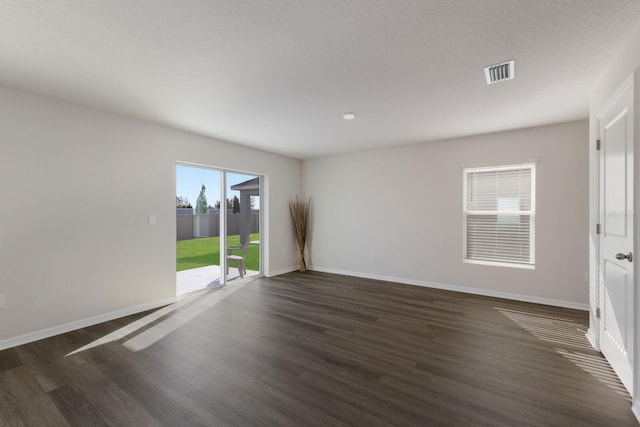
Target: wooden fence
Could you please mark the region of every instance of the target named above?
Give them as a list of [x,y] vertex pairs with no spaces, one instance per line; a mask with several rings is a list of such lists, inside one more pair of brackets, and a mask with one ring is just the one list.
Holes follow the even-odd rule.
[[[207,214],[197,214],[193,215],[183,214],[176,215],[177,225],[177,240],[186,240],[201,237],[215,237],[220,235],[220,217],[219,213],[209,213]],[[240,234],[240,213],[227,214],[227,235],[235,235]],[[259,233],[259,213],[250,213],[250,233]]]

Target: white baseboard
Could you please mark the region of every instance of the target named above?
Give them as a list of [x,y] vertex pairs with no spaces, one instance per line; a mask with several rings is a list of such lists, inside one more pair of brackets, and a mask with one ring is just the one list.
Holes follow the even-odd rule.
[[2,350],[36,341],[97,324],[134,314],[164,306],[176,302],[176,297],[156,301],[149,303],[118,310],[100,315],[91,317],[45,329],[6,339],[0,341],[0,350]]
[[588,304],[583,304],[567,301],[544,298],[511,293],[481,289],[462,286],[423,281],[398,277],[387,276],[336,269],[312,266],[308,269],[315,271],[358,277],[379,280],[418,286],[459,292],[477,295],[508,299],[512,300],[560,307],[588,311],[589,307]]
[[267,272],[265,274],[266,277],[273,277],[279,275],[284,274],[298,270],[299,266],[292,266],[284,268]]
[[595,331],[591,328],[590,327],[585,335],[587,339],[592,346],[596,351],[600,351],[597,338]]
[[631,408],[632,412],[636,418],[639,423],[640,423],[640,408],[638,408],[634,398],[634,403]]

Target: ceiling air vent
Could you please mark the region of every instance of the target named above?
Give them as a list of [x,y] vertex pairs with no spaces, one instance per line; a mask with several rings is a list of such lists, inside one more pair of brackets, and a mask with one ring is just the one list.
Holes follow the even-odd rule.
[[515,76],[515,60],[510,60],[510,61],[488,66],[484,68],[485,75],[488,86],[489,85],[503,81],[513,79]]

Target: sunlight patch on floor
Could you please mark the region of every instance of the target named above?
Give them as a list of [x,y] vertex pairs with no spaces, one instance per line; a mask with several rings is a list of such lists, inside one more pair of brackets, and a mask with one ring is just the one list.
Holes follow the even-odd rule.
[[[568,320],[542,315],[495,307],[493,308],[538,339],[554,344],[554,350],[575,365],[600,381],[631,402],[631,398],[626,389],[605,358],[595,352],[586,337],[582,326]],[[559,345],[566,347],[572,347],[575,349],[560,348]]]
[[569,351],[562,349],[556,348],[556,351],[563,356],[588,373],[592,375],[602,382],[608,387],[612,389],[618,394],[625,397],[630,402],[632,400],[626,389],[606,360],[601,356]]
[[587,350],[593,350],[585,336],[585,332],[581,329],[581,325],[562,319],[547,316],[500,308],[495,307],[496,310],[533,335],[538,339],[556,344],[568,345]]
[[[246,285],[248,281],[232,286],[223,287],[216,291],[185,299],[157,310],[152,313],[94,341],[66,355],[70,356],[108,343],[121,340],[132,335],[137,334],[124,342],[123,346],[134,352],[145,349],[166,336]],[[180,308],[190,304],[188,309],[176,311]]]

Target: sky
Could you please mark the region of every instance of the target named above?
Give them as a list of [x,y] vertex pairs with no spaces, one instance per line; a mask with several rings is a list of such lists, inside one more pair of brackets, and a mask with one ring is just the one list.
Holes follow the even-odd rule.
[[[209,205],[213,206],[217,201],[221,200],[220,193],[220,180],[222,172],[217,170],[181,165],[176,165],[176,196],[186,197],[194,209],[203,183],[206,188],[205,194]],[[227,172],[227,198],[231,199],[235,196],[239,196],[239,191],[231,191],[229,187],[236,184],[256,177],[256,175],[251,175]],[[259,208],[259,202],[253,208]]]

